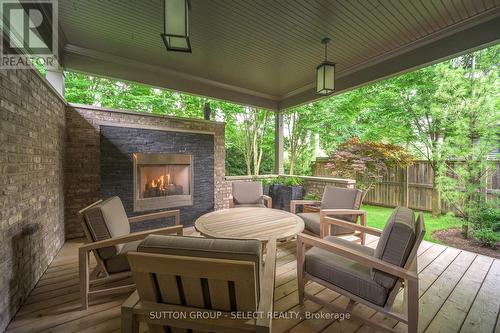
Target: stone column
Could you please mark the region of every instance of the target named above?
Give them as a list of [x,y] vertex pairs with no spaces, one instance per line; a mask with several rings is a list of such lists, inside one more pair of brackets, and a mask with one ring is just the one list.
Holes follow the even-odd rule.
[[283,122],[283,113],[278,110],[275,113],[275,174],[284,174],[284,145]]

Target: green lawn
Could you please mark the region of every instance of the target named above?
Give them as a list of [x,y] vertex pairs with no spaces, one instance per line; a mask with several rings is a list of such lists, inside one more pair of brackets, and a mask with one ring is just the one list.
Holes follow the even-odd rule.
[[[454,227],[460,227],[461,223],[460,219],[450,215],[443,215],[437,218],[433,218],[430,213],[424,213],[424,218],[426,229],[426,233],[424,239],[428,241],[440,242],[432,237],[432,232],[438,230],[446,229]],[[384,226],[393,209],[389,208],[382,207],[369,205],[363,205],[363,210],[367,211],[367,225],[381,230]]]

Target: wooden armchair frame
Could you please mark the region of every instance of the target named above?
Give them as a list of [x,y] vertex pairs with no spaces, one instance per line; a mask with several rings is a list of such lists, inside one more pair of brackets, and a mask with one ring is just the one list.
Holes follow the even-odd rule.
[[[134,333],[139,332],[139,322],[145,322],[149,324],[149,331],[154,333],[163,331],[161,326],[171,326],[181,329],[191,329],[195,331],[220,332],[271,332],[271,325],[272,319],[267,315],[273,311],[275,273],[276,269],[276,238],[268,241],[267,253],[260,286],[260,299],[257,304],[256,282],[258,278],[255,263],[232,260],[157,254],[141,252],[136,252],[128,254],[138,291],[134,292],[122,305],[122,322],[121,333]],[[231,318],[230,300],[228,284],[231,280],[234,284],[237,307],[239,311],[257,311],[265,315],[253,320]],[[182,286],[188,284],[190,288],[185,288],[183,293],[185,299],[192,303],[198,303],[199,307],[179,305],[176,276],[182,279]],[[200,279],[207,279],[211,305],[218,310],[203,309],[203,292],[200,283]],[[185,318],[170,318],[152,319],[149,314],[153,312],[165,311],[185,314]],[[157,292],[161,293],[164,303],[159,303],[151,299]],[[151,282],[150,274],[156,274],[158,281],[156,285]],[[216,313],[220,313],[213,318],[209,316]],[[195,313],[197,317],[193,317],[189,313]],[[141,299],[139,292],[146,298]]]
[[[364,245],[366,240],[366,232],[364,228],[354,228],[351,226],[358,226],[358,219],[362,227],[366,227],[366,211],[350,209],[319,209],[320,219],[320,238],[323,238],[329,235],[331,230],[330,225],[336,225],[351,229],[353,230],[355,236],[359,238],[362,245]],[[291,200],[290,205],[290,212],[295,214],[296,212],[297,206],[304,205],[317,205],[321,204],[321,201],[309,200]],[[341,220],[331,215],[356,215],[357,217],[356,222],[349,222]]]
[[[102,202],[102,199],[77,212],[81,220],[82,227],[87,239],[87,243],[79,247],[79,264],[80,292],[82,307],[83,311],[88,308],[89,298],[101,295],[106,295],[131,291],[135,290],[135,284],[130,284],[118,287],[104,288],[97,290],[90,291],[91,286],[96,286],[126,278],[131,275],[131,271],[109,274],[104,263],[97,251],[102,248],[144,239],[146,237],[151,234],[183,234],[183,227],[180,223],[180,214],[179,210],[159,212],[141,215],[128,218],[130,224],[166,217],[175,217],[175,226],[160,228],[132,233],[123,236],[97,241],[93,241],[90,231],[84,219],[83,213],[89,209]],[[97,263],[97,265],[92,273],[89,272],[90,256],[91,251],[93,253]]]
[[[263,199],[267,208],[272,208],[272,198],[269,196],[265,195],[261,195],[261,199]],[[228,200],[228,204],[229,208],[234,208],[235,206],[234,199],[232,195],[231,195]]]
[[[425,233],[423,218],[419,217],[419,231],[406,263],[403,267],[391,264],[371,256],[341,245],[334,244],[316,237],[300,233],[297,238],[297,267],[299,302],[303,304],[305,298],[334,311],[340,312],[345,311],[350,313],[352,318],[356,319],[367,325],[384,332],[398,332],[390,328],[363,316],[359,316],[352,312],[355,303],[363,304],[407,325],[409,333],[418,333],[418,313],[419,292],[417,270],[417,251]],[[306,246],[317,247],[355,261],[365,266],[379,270],[395,276],[399,278],[394,287],[389,294],[385,306],[380,306],[372,303],[337,286],[308,274],[304,270]],[[339,293],[349,298],[349,302],[346,309],[327,302],[316,296],[305,291],[305,285],[306,281],[313,281]],[[332,219],[331,223],[355,230],[362,230],[366,233],[381,237],[381,230],[369,227],[357,225]],[[393,303],[402,286],[403,290],[403,314],[392,310]]]

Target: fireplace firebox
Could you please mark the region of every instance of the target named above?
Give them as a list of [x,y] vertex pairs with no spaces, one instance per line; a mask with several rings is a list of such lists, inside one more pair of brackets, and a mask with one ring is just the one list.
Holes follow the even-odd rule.
[[174,207],[193,205],[193,185],[192,156],[185,154],[151,153],[133,153],[134,197],[134,211],[138,212],[143,211]]

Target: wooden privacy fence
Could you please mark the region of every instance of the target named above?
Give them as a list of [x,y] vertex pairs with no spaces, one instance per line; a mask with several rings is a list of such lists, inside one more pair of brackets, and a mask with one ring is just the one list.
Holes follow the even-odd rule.
[[[413,165],[406,168],[394,168],[390,169],[387,175],[369,191],[365,198],[364,203],[388,207],[407,206],[413,209],[427,211],[432,211],[432,193],[434,188],[433,183],[433,171],[430,165],[427,161],[416,161]],[[493,198],[493,193],[500,191],[500,161],[496,161],[496,171],[488,181],[488,187],[487,194],[489,198]],[[314,176],[331,177],[331,171],[325,168],[325,164],[329,161],[321,159],[316,161],[314,169]],[[452,211],[452,207],[442,201],[442,211]]]

